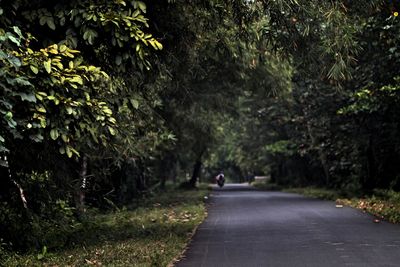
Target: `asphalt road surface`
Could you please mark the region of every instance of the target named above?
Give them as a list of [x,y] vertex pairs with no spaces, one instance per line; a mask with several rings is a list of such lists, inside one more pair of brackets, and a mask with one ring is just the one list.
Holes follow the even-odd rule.
[[346,207],[337,208],[334,202],[311,199],[299,195],[279,192],[268,192],[258,191],[246,185],[234,184],[228,184],[221,190],[215,189],[209,201],[209,216],[199,227],[189,247],[181,261],[175,265],[179,267],[190,266],[224,266],[228,267],[241,266],[247,267],[252,266],[316,266],[320,267],[339,266],[400,266],[400,226],[385,222],[375,223],[373,217],[358,210]]

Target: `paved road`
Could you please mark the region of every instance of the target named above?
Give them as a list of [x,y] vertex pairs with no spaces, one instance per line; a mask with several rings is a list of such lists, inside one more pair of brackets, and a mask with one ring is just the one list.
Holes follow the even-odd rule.
[[221,190],[215,189],[210,200],[209,216],[200,226],[183,258],[176,266],[180,267],[193,266],[224,266],[228,267],[241,266],[247,267],[254,266],[308,266],[328,267],[333,266],[400,266],[400,226],[384,222],[378,223],[373,222],[374,218],[360,211],[346,207],[337,209],[334,202],[316,200],[289,193],[257,191],[246,185],[230,184]]

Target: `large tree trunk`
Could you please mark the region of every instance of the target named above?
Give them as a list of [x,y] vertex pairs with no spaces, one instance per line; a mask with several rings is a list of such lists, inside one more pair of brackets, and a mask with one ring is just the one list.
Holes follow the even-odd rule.
[[193,170],[192,176],[190,180],[189,181],[189,185],[192,187],[196,187],[196,183],[200,175],[201,168],[202,164],[201,160],[197,160],[194,165]]
[[202,165],[202,157],[205,151],[205,148],[199,155],[194,165],[193,170],[192,176],[190,180],[189,181],[189,185],[194,188],[196,187],[196,183],[198,180],[199,179]]

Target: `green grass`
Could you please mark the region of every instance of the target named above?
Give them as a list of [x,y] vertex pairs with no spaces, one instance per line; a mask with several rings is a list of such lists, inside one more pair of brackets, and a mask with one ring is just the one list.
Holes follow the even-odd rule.
[[87,221],[70,236],[71,247],[50,251],[44,253],[38,252],[22,255],[8,252],[4,262],[0,265],[5,266],[167,266],[181,254],[196,227],[202,222],[206,215],[205,206],[203,200],[208,191],[203,186],[200,190],[186,191],[173,190],[165,193],[161,193],[154,197],[147,199],[133,209],[129,208],[106,214],[96,214],[88,215]]

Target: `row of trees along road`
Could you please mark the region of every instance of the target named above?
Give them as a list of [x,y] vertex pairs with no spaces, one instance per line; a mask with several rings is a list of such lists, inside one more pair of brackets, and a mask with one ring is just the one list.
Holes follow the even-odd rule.
[[167,180],[184,181],[184,187],[194,187],[198,177],[208,178],[219,168],[225,168],[238,177],[256,173],[270,173],[275,182],[293,185],[315,184],[350,190],[370,190],[377,187],[397,188],[399,171],[398,110],[398,79],[394,70],[400,54],[397,48],[399,21],[393,14],[396,7],[395,1],[324,1],[311,0],[224,1],[220,0],[200,1],[167,0],[163,1],[81,0],[51,2],[42,0],[2,1],[0,12],[0,154],[0,230],[4,242],[16,248],[25,249],[34,246],[62,246],[46,239],[50,231],[64,233],[77,219],[84,220],[86,206],[105,208],[111,204],[124,204],[158,187],[162,188]]

